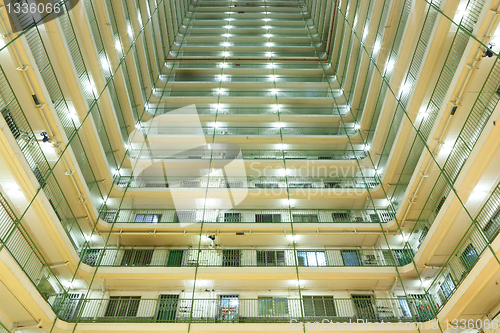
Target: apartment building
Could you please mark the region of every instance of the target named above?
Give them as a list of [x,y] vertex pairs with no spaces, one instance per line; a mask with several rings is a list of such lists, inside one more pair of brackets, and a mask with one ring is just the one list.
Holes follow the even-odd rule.
[[500,0],[110,0],[4,1],[0,9],[0,282],[0,332],[9,332],[343,332],[498,332],[500,307],[500,174],[500,123],[500,63]]

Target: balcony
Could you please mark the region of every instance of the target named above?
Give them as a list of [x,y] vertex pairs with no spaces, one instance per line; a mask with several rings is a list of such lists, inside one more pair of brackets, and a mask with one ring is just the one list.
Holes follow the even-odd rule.
[[127,266],[140,267],[297,267],[386,267],[403,266],[411,262],[413,255],[410,250],[402,249],[297,249],[236,249],[232,248],[208,249],[156,248],[125,248],[121,249],[87,249],[81,261],[89,266],[112,267],[123,267]]
[[384,209],[372,210],[262,210],[192,210],[144,209],[126,209],[114,210],[110,209],[102,212],[100,218],[104,221],[110,223],[200,223],[287,223],[293,222],[296,227],[300,227],[300,224],[315,223],[384,223],[391,221],[394,217],[392,212]]
[[321,136],[344,135],[355,135],[357,131],[353,128],[345,128],[342,126],[332,127],[220,127],[216,128],[212,127],[195,128],[185,127],[166,127],[152,126],[150,127],[146,124],[139,130],[145,135],[151,136],[156,135],[176,135],[193,136],[197,135],[220,136],[230,135],[239,136],[293,136]]
[[[363,150],[297,150],[263,149],[241,149],[242,159],[255,160],[259,159],[272,160],[329,160],[333,161],[362,159],[368,156],[367,151]],[[129,157],[133,159],[147,159],[151,158],[162,159],[202,159],[231,160],[236,157],[229,155],[227,149],[217,149],[214,144],[212,148],[191,149],[188,151],[184,150],[166,149],[159,150],[153,149],[134,149],[132,148],[127,151]]]
[[334,178],[304,177],[295,177],[291,176],[285,177],[228,177],[216,176],[194,177],[169,177],[143,176],[117,176],[115,182],[117,186],[124,188],[149,188],[190,189],[201,188],[262,189],[299,189],[303,191],[314,189],[324,189],[328,190],[343,189],[369,189],[374,188],[379,185],[379,181],[377,177],[338,177]]
[[291,323],[295,322],[316,321],[320,322],[324,319],[334,322],[355,322],[359,320],[374,322],[421,322],[429,320],[434,316],[429,300],[415,297],[403,298],[376,298],[365,296],[352,296],[352,298],[333,298],[333,296],[304,296],[303,298],[263,297],[256,299],[242,299],[232,295],[222,295],[216,299],[188,298],[179,298],[179,295],[161,295],[156,299],[146,299],[139,296],[118,296],[100,299],[90,298],[70,299],[63,303],[59,316],[63,320],[68,322],[91,323]]

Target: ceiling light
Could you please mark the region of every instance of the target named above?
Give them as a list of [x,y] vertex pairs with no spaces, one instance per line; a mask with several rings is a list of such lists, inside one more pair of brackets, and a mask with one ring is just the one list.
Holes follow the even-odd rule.
[[403,94],[404,94],[408,93],[411,89],[411,84],[408,82],[404,84],[403,85],[401,88],[400,95]]
[[224,28],[229,30],[230,29],[234,28],[233,27],[232,25],[228,25],[224,26]]
[[263,37],[269,38],[273,37],[273,35],[268,33],[263,35],[265,36]]
[[392,71],[393,67],[394,68],[395,61],[392,59],[388,61],[386,67],[386,71],[390,71],[388,72]]

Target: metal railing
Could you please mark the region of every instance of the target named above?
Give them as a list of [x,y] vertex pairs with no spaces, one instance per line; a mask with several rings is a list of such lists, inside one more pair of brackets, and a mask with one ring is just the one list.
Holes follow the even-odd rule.
[[206,209],[195,210],[151,209],[126,209],[114,210],[110,209],[101,212],[100,218],[104,221],[110,223],[202,223],[292,223],[296,224],[307,223],[385,223],[394,219],[394,215],[387,210],[382,209],[372,210],[353,209],[323,210],[287,210],[283,209],[279,210],[267,209],[269,210],[214,210]]
[[87,249],[83,255],[82,262],[91,266],[96,266],[99,261],[99,267],[123,267],[127,266],[142,267],[271,267],[377,267],[386,267],[403,266],[411,262],[414,253],[407,250],[401,249],[297,249],[244,249],[230,248],[208,249],[156,248],[149,248]]
[[152,126],[148,127],[147,123],[139,130],[145,135],[187,135],[191,136],[196,135],[206,135],[210,136],[217,135],[271,135],[275,136],[280,135],[353,135],[358,131],[353,128],[344,128],[343,126],[319,127],[234,127],[204,127],[200,128],[178,127],[164,127]]
[[92,323],[103,323],[107,322],[120,323],[251,323],[289,323],[294,320],[298,322],[327,320],[334,322],[355,322],[359,320],[374,322],[412,322],[421,322],[429,320],[433,316],[427,300],[416,298],[403,299],[393,298],[334,298],[330,296],[305,296],[301,299],[297,298],[280,298],[242,299],[235,297],[231,298],[207,299],[186,299],[180,298],[176,295],[166,295],[157,299],[146,299],[139,296],[104,298],[85,298],[72,300],[66,303],[60,314],[61,319],[69,322]]
[[189,97],[196,98],[220,96],[225,97],[267,97],[274,98],[278,96],[282,98],[338,98],[342,94],[338,91],[331,91],[325,88],[323,91],[319,89],[312,90],[312,89],[300,91],[288,89],[282,89],[275,91],[268,91],[256,90],[252,91],[232,90],[229,89],[221,90],[170,90],[162,93],[161,91],[154,91],[157,98],[180,97]]
[[[341,114],[343,115],[348,113],[349,111],[348,107],[341,105],[329,107],[320,107],[314,108],[300,107],[280,106],[279,113],[274,107],[249,107],[245,108],[241,107],[234,107],[229,105],[221,109],[198,106],[196,109],[199,115],[204,115],[208,114],[217,115],[251,115],[264,114],[276,116],[279,114],[281,117],[291,115],[318,115],[335,116]],[[174,108],[165,107],[161,105],[155,105],[149,106],[148,111],[147,109],[148,114],[158,116],[174,110]]]
[[56,312],[57,310],[57,300],[64,295],[65,290],[63,286],[59,281],[57,275],[53,272],[27,231],[19,220],[2,194],[0,192],[0,249],[5,248],[33,284],[40,294]]
[[11,333],[11,331],[0,322],[0,333]]
[[[363,150],[281,150],[261,149],[257,150],[249,149],[241,149],[241,155],[243,159],[272,159],[280,160],[284,159],[295,160],[345,160],[362,159],[367,156],[367,151]],[[135,149],[131,148],[127,152],[130,158],[139,159],[146,159],[150,158],[163,159],[211,159],[215,160],[224,159],[233,159],[236,157],[229,154],[227,150],[219,149],[192,149],[188,151],[184,150],[179,150],[139,149]]]
[[263,176],[259,177],[234,177],[212,176],[199,177],[179,176],[166,177],[148,176],[140,176],[117,176],[115,182],[117,186],[125,188],[168,188],[172,189],[179,188],[241,188],[274,189],[278,188],[285,189],[359,189],[373,188],[380,184],[377,177],[317,177],[296,177],[290,176],[284,177],[267,177]]

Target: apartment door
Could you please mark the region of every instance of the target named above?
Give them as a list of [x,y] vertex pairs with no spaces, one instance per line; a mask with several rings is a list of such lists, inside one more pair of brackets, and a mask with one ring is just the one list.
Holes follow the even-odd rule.
[[172,267],[181,266],[183,257],[183,250],[170,250],[169,253],[167,264],[168,267]]
[[240,250],[223,250],[223,266],[236,267],[240,266],[241,262],[241,254]]
[[156,319],[157,322],[175,322],[178,307],[179,295],[166,294],[160,295],[158,303]]
[[238,310],[239,302],[238,295],[219,295],[219,321],[229,323],[233,322],[237,322],[238,318]]
[[371,295],[352,295],[353,300],[356,313],[357,314],[357,318],[361,319],[370,320],[376,320],[377,318],[373,296]]

